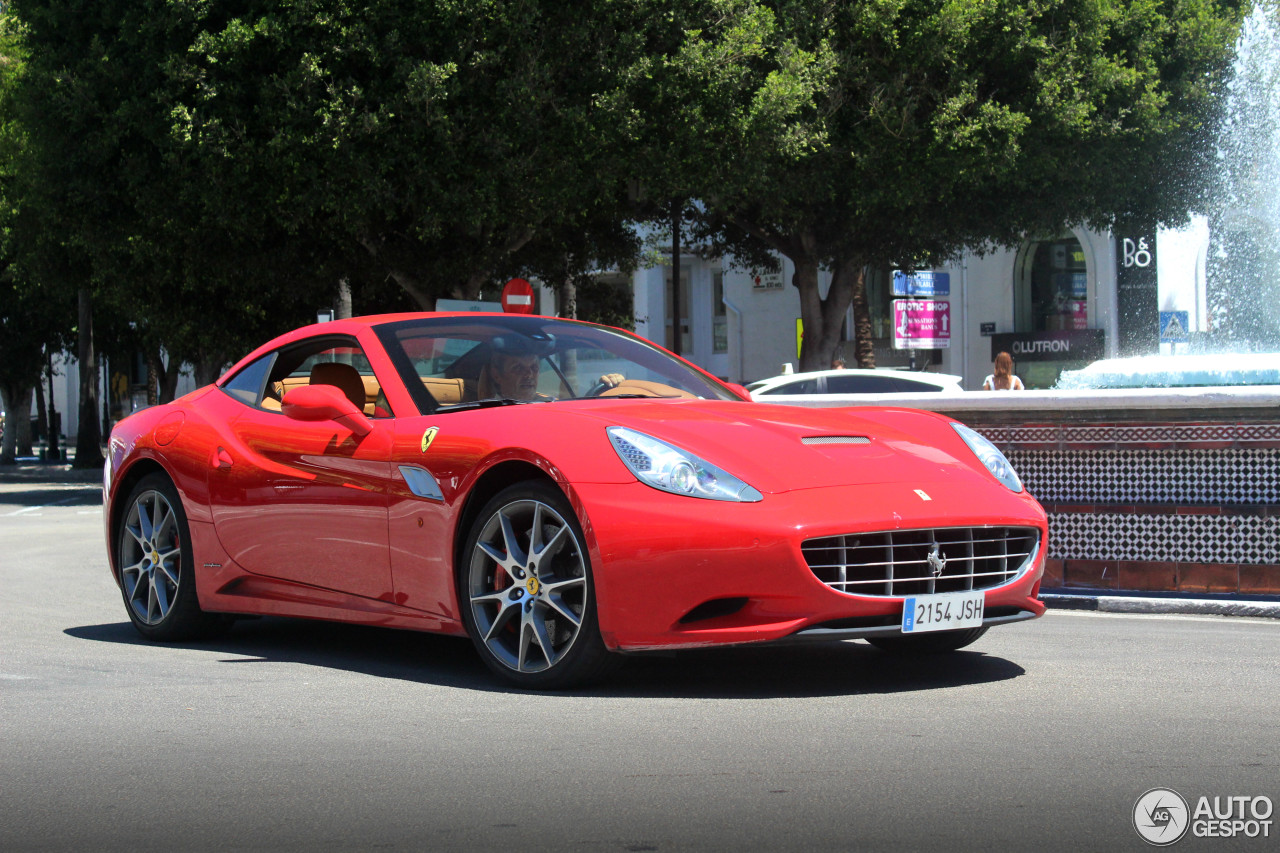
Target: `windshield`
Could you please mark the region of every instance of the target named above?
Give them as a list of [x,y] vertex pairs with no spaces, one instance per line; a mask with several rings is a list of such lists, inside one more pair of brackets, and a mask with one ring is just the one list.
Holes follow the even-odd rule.
[[514,403],[551,402],[574,399],[633,397],[739,399],[728,389],[639,337],[611,328],[544,317],[498,314],[423,318],[386,324],[375,329],[422,413]]

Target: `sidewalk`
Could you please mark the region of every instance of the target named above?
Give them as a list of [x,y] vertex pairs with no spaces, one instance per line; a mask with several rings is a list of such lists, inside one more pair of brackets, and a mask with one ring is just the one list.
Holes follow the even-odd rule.
[[32,457],[19,457],[16,465],[0,465],[0,483],[46,483],[50,484],[91,483],[101,484],[103,476],[102,468],[82,469],[74,469],[70,462],[44,462]]
[[1280,619],[1280,598],[1264,596],[1224,595],[1207,595],[1195,596],[1176,593],[1128,592],[1111,590],[1073,589],[1041,590],[1040,598],[1050,609],[1079,610],[1127,614],[1190,614],[1271,618]]

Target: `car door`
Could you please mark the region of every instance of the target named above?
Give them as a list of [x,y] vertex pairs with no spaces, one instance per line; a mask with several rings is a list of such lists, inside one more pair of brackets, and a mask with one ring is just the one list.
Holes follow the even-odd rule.
[[[362,437],[334,421],[307,422],[291,419],[278,410],[276,398],[292,379],[307,380],[306,365],[336,354],[333,346],[299,360],[299,353],[288,354],[283,367],[273,370],[255,406],[228,400],[239,409],[228,420],[223,438],[210,460],[209,491],[213,521],[221,544],[242,569],[256,574],[366,597],[392,600],[388,531],[390,460],[394,418],[370,417],[371,431]],[[335,355],[354,361],[350,345]]]

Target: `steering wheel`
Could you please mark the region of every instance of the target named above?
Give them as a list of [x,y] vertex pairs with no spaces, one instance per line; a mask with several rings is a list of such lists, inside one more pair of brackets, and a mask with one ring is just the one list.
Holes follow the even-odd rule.
[[615,386],[613,386],[606,382],[599,380],[591,386],[582,396],[587,397],[598,397],[606,391]]

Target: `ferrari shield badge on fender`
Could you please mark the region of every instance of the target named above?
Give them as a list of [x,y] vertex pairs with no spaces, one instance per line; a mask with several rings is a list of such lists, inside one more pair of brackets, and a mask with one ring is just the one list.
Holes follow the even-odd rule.
[[422,436],[421,443],[421,452],[425,454],[429,449],[436,437],[439,431],[439,427],[433,426],[425,430]]

